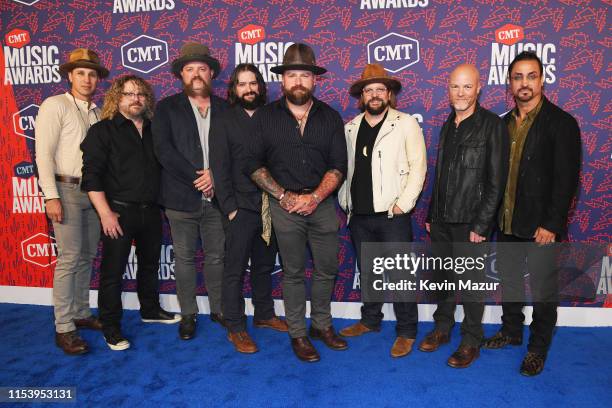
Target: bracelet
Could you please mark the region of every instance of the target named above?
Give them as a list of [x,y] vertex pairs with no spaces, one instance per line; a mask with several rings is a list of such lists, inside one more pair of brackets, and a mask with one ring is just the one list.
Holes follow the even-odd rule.
[[317,204],[320,204],[321,200],[318,195],[314,192],[312,193],[311,193]]
[[279,197],[278,200],[281,201],[284,197],[286,193],[286,191],[285,189]]

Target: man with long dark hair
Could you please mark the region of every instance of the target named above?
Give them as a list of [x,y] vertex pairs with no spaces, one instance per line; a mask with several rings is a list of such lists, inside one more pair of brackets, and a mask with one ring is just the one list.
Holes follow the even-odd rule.
[[83,153],[83,173],[82,190],[87,192],[99,215],[102,226],[103,255],[100,272],[100,284],[98,300],[103,333],[107,344],[112,350],[125,350],[131,345],[121,332],[122,303],[121,299],[123,275],[134,240],[136,244],[136,253],[138,261],[137,286],[141,317],[144,322],[176,323],[180,318],[163,310],[159,304],[158,273],[162,233],[160,208],[157,202],[159,189],[160,169],[153,150],[150,120],[153,112],[154,98],[152,87],[144,80],[131,74],[115,80],[106,94],[101,121],[92,126],[81,146]]
[[253,353],[257,351],[257,347],[246,330],[245,304],[242,292],[244,273],[250,262],[250,275],[254,313],[254,326],[271,328],[280,331],[287,331],[287,324],[275,316],[273,300],[271,294],[271,275],[275,265],[276,255],[276,243],[273,236],[263,237],[262,208],[262,192],[246,173],[245,169],[247,157],[246,152],[254,131],[252,115],[266,103],[266,86],[261,74],[253,64],[239,64],[232,73],[228,86],[228,98],[231,108],[223,113],[217,133],[210,143],[211,168],[215,184],[215,193],[222,213],[227,217],[226,236],[226,250],[222,296],[222,308],[226,326],[229,332],[228,338],[234,345],[238,352]]

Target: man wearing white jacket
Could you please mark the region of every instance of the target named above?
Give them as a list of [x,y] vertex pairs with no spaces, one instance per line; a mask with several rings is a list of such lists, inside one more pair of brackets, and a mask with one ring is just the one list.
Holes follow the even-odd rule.
[[[412,228],[409,213],[414,207],[423,186],[427,169],[425,144],[421,129],[417,122],[411,115],[395,110],[395,98],[401,87],[401,82],[388,76],[383,67],[377,64],[367,64],[360,79],[351,86],[349,94],[359,99],[359,107],[363,112],[345,125],[345,132],[348,154],[348,167],[347,178],[338,194],[341,207],[349,214],[349,226],[359,262],[361,257],[361,244],[367,242],[410,242],[412,238]],[[418,317],[418,311],[416,302],[393,303],[397,324],[396,328],[397,336],[391,350],[391,357],[401,357],[410,353],[416,336]],[[350,337],[380,330],[383,302],[364,302],[361,310],[362,316],[359,322],[340,331],[341,335]]]

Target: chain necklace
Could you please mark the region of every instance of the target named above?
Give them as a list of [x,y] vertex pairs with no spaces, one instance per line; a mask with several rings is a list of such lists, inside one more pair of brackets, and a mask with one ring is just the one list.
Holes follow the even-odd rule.
[[294,112],[290,110],[292,114],[298,123],[297,127],[295,128],[301,131],[299,132],[303,134],[303,122],[305,122],[305,119],[309,113],[309,112],[313,105],[313,101],[311,100],[308,108],[305,112],[301,117],[299,117],[293,113]]
[[[79,116],[83,124],[86,129],[87,132],[91,126],[91,124],[89,120],[89,111],[87,111],[86,116],[87,121],[83,118],[83,114],[76,101],[76,99],[72,93],[70,95],[72,96],[74,104],[78,112],[79,112]],[[93,112],[96,118],[96,121],[100,121],[99,120],[96,112],[94,108]]]

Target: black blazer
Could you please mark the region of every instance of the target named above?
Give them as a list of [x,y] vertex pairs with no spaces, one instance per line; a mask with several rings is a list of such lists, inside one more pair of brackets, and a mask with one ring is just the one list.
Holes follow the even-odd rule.
[[[566,235],[568,214],[572,200],[577,192],[581,160],[581,138],[578,123],[571,115],[544,98],[543,104],[526,137],[518,172],[517,188],[512,221],[512,231],[514,235],[524,238],[532,238],[537,228],[542,227],[555,233],[560,240]],[[513,119],[510,112],[503,117],[507,125]],[[500,211],[499,221],[503,215]]]
[[211,138],[209,143],[210,162],[214,180],[215,194],[221,211],[226,215],[239,208],[261,212],[261,191],[250,178],[246,170],[249,147],[255,132],[254,120],[248,115],[240,105],[235,105],[221,115],[214,138]]
[[[195,172],[203,168],[203,155],[195,116],[187,95],[182,92],[163,99],[157,105],[152,123],[152,129],[154,148],[155,153],[162,167],[161,175],[160,196],[159,202],[164,207],[181,211],[197,211],[201,206],[201,193],[194,187],[193,182],[198,176]],[[211,100],[209,142],[216,134],[217,119],[220,113],[227,109],[227,102],[219,97],[212,95]]]

